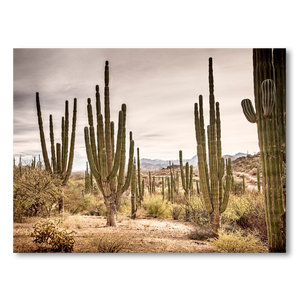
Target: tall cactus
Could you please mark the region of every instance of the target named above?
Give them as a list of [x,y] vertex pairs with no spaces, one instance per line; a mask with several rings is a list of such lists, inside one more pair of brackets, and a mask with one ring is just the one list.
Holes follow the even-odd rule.
[[94,125],[92,107],[90,98],[88,98],[87,103],[88,120],[89,126],[84,128],[85,143],[86,151],[91,171],[98,186],[100,191],[103,195],[107,211],[107,226],[117,226],[116,219],[118,210],[121,204],[121,196],[130,187],[131,176],[133,167],[134,141],[130,139],[129,157],[126,181],[125,178],[126,147],[126,106],[124,103],[119,113],[117,139],[116,148],[114,145],[114,136],[110,119],[109,79],[109,64],[106,60],[105,70],[104,107],[104,121],[101,111],[99,85],[96,86],[96,134]]
[[142,185],[141,177],[140,162],[140,155],[139,148],[137,148],[137,166],[138,176],[137,180],[138,192],[138,199],[139,205],[141,208],[142,204],[144,195]]
[[162,177],[162,189],[161,187],[162,191],[162,199],[164,202],[165,198],[165,186],[164,177]]
[[246,99],[242,100],[241,105],[246,118],[249,122],[257,124],[258,139],[260,150],[260,155],[262,170],[262,176],[263,180],[262,184],[265,201],[267,230],[268,232],[268,243],[270,252],[286,252],[286,205],[285,182],[286,142],[286,49],[253,49],[253,63],[255,110],[250,99]]
[[221,214],[226,210],[229,199],[229,195],[231,187],[231,179],[232,175],[231,162],[230,158],[226,165],[225,188],[223,191],[223,180],[225,173],[225,164],[223,156],[222,158],[221,139],[221,125],[219,103],[215,103],[213,77],[213,73],[212,58],[209,58],[209,93],[210,115],[210,123],[207,127],[208,157],[210,162],[207,165],[206,145],[203,110],[203,99],[201,94],[199,97],[199,112],[198,109],[198,105],[196,102],[194,108],[195,122],[195,126],[197,145],[198,165],[200,186],[206,208],[211,217],[212,230],[217,236],[221,220]]
[[188,161],[185,166],[185,173],[184,171],[182,155],[182,151],[180,149],[179,154],[179,158],[181,175],[182,187],[183,188],[185,192],[185,196],[188,201],[190,198],[190,196],[193,190],[193,165],[189,166],[189,165]]
[[136,199],[137,183],[136,166],[135,158],[132,166],[131,183],[131,218],[134,219],[136,218],[137,207],[136,203]]
[[61,144],[56,142],[56,149],[55,146],[54,139],[53,122],[52,115],[49,116],[50,135],[51,149],[51,165],[50,163],[47,150],[43,126],[43,122],[42,118],[40,102],[39,98],[39,94],[37,91],[36,96],[36,103],[40,137],[41,144],[45,167],[47,171],[51,174],[55,174],[59,176],[62,182],[62,185],[66,185],[70,177],[72,169],[74,156],[75,138],[76,125],[77,111],[77,100],[78,99],[74,98],[73,112],[72,127],[71,139],[70,144],[70,150],[68,145],[69,141],[69,110],[68,101],[65,101],[65,115],[62,119],[61,130],[61,140],[62,138]]

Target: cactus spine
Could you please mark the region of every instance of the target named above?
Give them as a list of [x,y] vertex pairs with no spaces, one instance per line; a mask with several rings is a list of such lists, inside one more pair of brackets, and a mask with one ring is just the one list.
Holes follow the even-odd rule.
[[257,124],[258,139],[260,150],[260,155],[262,170],[262,183],[265,202],[269,250],[271,252],[286,252],[286,201],[285,184],[284,180],[285,176],[286,148],[286,76],[286,49],[253,49],[253,62],[255,110],[250,99],[245,99],[241,102],[242,108],[247,120]]
[[56,144],[56,152],[55,149],[54,137],[53,128],[53,122],[52,115],[49,116],[50,135],[51,149],[51,165],[50,163],[47,150],[44,133],[43,125],[40,102],[39,97],[39,93],[36,93],[36,103],[40,137],[41,144],[45,167],[47,171],[51,174],[57,174],[62,181],[62,185],[66,185],[68,181],[71,174],[73,164],[75,141],[76,122],[77,110],[77,100],[78,99],[74,98],[73,112],[72,129],[70,147],[70,151],[68,146],[69,138],[69,114],[68,101],[65,101],[65,117],[62,117],[61,134],[62,142]]
[[109,79],[109,64],[107,60],[105,65],[105,69],[104,107],[104,119],[101,110],[99,86],[96,86],[96,131],[94,125],[91,101],[89,97],[87,103],[88,120],[89,126],[84,128],[85,144],[89,164],[95,180],[100,191],[103,195],[107,211],[107,226],[117,226],[116,220],[117,212],[121,204],[121,196],[130,186],[131,177],[133,166],[134,142],[131,138],[130,142],[128,166],[126,180],[125,179],[126,145],[126,106],[124,103],[119,113],[117,139],[116,148],[112,140],[114,136],[110,119]]
[[229,195],[231,187],[231,179],[232,175],[231,162],[229,158],[226,166],[225,187],[223,192],[223,181],[225,165],[223,157],[222,159],[221,140],[221,127],[219,103],[215,103],[213,79],[213,73],[212,58],[209,58],[209,93],[210,115],[210,123],[207,127],[208,154],[209,164],[207,164],[206,146],[204,122],[203,109],[203,99],[201,94],[199,97],[199,112],[198,109],[198,105],[196,102],[194,107],[195,121],[195,126],[197,145],[198,164],[200,187],[203,195],[205,206],[211,217],[212,230],[217,236],[221,218],[221,213],[226,210],[229,199]]

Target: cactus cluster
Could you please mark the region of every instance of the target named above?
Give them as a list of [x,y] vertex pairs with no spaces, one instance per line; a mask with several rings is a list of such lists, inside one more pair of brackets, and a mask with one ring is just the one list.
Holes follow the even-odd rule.
[[[209,106],[210,122],[207,128],[208,157],[209,163],[207,163],[206,144],[203,109],[203,98],[201,94],[199,97],[199,110],[196,102],[194,107],[195,123],[195,128],[197,145],[198,165],[200,186],[206,208],[211,217],[212,230],[216,235],[220,226],[221,217],[221,213],[225,211],[228,203],[231,186],[232,171],[230,157],[226,163],[226,176],[225,173],[225,162],[222,156],[221,141],[221,125],[219,103],[215,101],[214,93],[213,72],[212,58],[209,58]],[[225,175],[225,188],[223,188],[223,183],[224,177]]]
[[253,62],[255,109],[250,99],[243,99],[241,103],[245,117],[249,122],[257,124],[258,139],[260,150],[260,155],[262,170],[262,176],[263,180],[262,185],[265,202],[269,249],[270,252],[285,252],[286,244],[286,223],[285,219],[286,209],[285,178],[286,148],[286,49],[253,49]]
[[36,96],[36,102],[38,121],[42,151],[45,167],[47,171],[51,174],[55,174],[59,176],[62,181],[62,185],[65,185],[68,181],[70,177],[72,169],[73,163],[74,154],[75,138],[76,124],[77,108],[77,98],[74,99],[73,111],[72,128],[70,146],[69,150],[69,107],[67,99],[65,102],[65,115],[62,119],[61,128],[61,143],[56,143],[56,146],[54,141],[53,120],[52,115],[49,116],[50,131],[51,153],[51,165],[50,163],[45,139],[41,109],[39,97],[39,93],[37,91]]
[[88,121],[89,125],[84,128],[85,143],[86,151],[91,171],[98,186],[100,191],[103,195],[107,211],[107,226],[117,226],[116,220],[117,212],[121,204],[121,195],[130,187],[131,177],[133,166],[134,146],[134,142],[131,138],[130,143],[128,166],[126,181],[125,178],[126,149],[126,105],[123,103],[118,118],[118,126],[117,141],[115,146],[114,139],[114,125],[110,118],[109,72],[109,64],[107,60],[105,64],[104,81],[105,85],[104,92],[104,118],[102,114],[101,109],[99,86],[96,86],[96,124],[94,124],[91,100],[89,97],[87,103]]

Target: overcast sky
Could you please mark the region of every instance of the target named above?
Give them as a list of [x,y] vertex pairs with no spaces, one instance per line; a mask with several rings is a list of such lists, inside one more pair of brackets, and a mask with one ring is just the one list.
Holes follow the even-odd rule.
[[109,60],[110,75],[111,116],[116,125],[119,111],[123,102],[127,104],[127,130],[132,131],[136,147],[140,147],[141,158],[178,159],[178,152],[182,149],[184,158],[190,158],[196,154],[196,145],[194,125],[194,103],[198,101],[198,97],[201,93],[204,98],[205,125],[209,123],[208,108],[208,58],[213,57],[215,98],[220,104],[222,128],[222,141],[223,155],[240,152],[251,153],[259,151],[255,125],[249,123],[243,115],[240,103],[243,98],[253,99],[252,49],[70,49],[14,49],[14,156],[22,155],[25,160],[41,153],[41,149],[35,103],[35,93],[39,91],[45,133],[48,149],[50,151],[49,128],[49,114],[53,115],[56,142],[60,142],[61,118],[64,114],[64,101],[69,100],[70,119],[71,119],[74,97],[78,99],[78,110],[74,166],[73,171],[85,169],[86,157],[83,134],[84,128],[87,124],[87,113],[86,106],[88,96],[92,99],[93,108],[95,105],[95,85],[99,84],[102,104],[104,87],[104,61]]

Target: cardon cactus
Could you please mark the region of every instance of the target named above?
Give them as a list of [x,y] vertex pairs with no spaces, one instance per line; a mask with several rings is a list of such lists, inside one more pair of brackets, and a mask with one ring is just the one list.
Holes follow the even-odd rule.
[[101,111],[99,85],[96,86],[96,131],[94,125],[91,101],[88,97],[87,111],[89,127],[84,128],[85,143],[86,151],[91,171],[99,189],[103,195],[107,211],[107,226],[117,226],[116,220],[117,212],[121,204],[121,196],[130,186],[132,170],[133,168],[134,142],[131,138],[130,142],[128,166],[126,180],[125,179],[126,147],[126,106],[124,103],[119,113],[117,140],[116,147],[114,143],[114,135],[112,130],[113,126],[110,120],[110,108],[109,85],[109,64],[106,60],[105,70],[104,107],[104,120]]
[[136,218],[137,207],[136,203],[136,199],[137,183],[136,166],[135,158],[132,166],[131,183],[131,218],[134,219]]
[[189,166],[189,165],[188,161],[185,166],[185,171],[184,171],[182,155],[182,151],[180,149],[179,154],[179,158],[181,175],[182,187],[185,192],[185,196],[188,201],[190,198],[190,196],[193,190],[193,165]]
[[245,99],[241,101],[242,108],[247,120],[257,124],[258,140],[260,150],[260,154],[262,173],[262,179],[263,194],[265,199],[266,219],[268,235],[269,252],[286,252],[286,196],[285,189],[286,133],[286,49],[253,49],[254,86],[255,106],[255,110],[250,99]]
[[51,165],[49,159],[45,139],[41,109],[39,97],[39,93],[36,93],[36,103],[40,137],[41,144],[43,157],[46,170],[51,174],[55,174],[59,176],[62,182],[62,185],[66,185],[70,177],[72,169],[73,164],[75,141],[76,122],[77,112],[77,100],[75,97],[74,101],[73,110],[72,129],[70,145],[70,150],[69,147],[69,110],[68,101],[65,101],[65,115],[62,119],[61,130],[61,144],[57,142],[55,147],[52,115],[49,116],[50,135],[51,149]]
[[[200,187],[206,208],[211,217],[212,230],[217,236],[221,220],[221,214],[226,210],[230,195],[232,176],[231,161],[229,157],[226,166],[226,176],[225,173],[225,164],[223,156],[222,158],[221,139],[221,125],[219,103],[215,103],[213,77],[213,73],[212,58],[209,58],[209,86],[210,122],[208,127],[207,125],[207,132],[208,154],[209,164],[207,163],[206,144],[203,109],[203,99],[201,94],[199,97],[199,112],[198,109],[198,105],[196,102],[194,108],[197,148],[199,176]],[[223,190],[223,181],[225,175],[225,187]]]
[[[42,151],[46,171],[50,173],[59,177],[63,186],[66,185],[71,175],[72,168],[73,164],[75,143],[76,122],[77,114],[77,99],[74,97],[73,113],[72,126],[72,130],[70,144],[70,150],[69,147],[69,110],[68,101],[65,101],[65,115],[62,119],[61,128],[61,144],[57,142],[55,147],[52,115],[49,116],[50,135],[51,151],[51,165],[50,163],[47,150],[43,126],[43,122],[39,97],[39,93],[37,91],[36,96],[36,102],[38,121]],[[59,211],[64,213],[64,201],[63,190],[62,195],[59,201]]]

